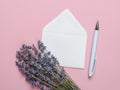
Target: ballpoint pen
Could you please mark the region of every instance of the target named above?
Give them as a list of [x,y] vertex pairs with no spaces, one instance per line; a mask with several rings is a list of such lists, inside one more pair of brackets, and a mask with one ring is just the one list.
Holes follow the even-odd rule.
[[92,47],[91,55],[89,69],[88,76],[91,77],[92,77],[92,76],[94,72],[96,60],[96,54],[97,44],[98,38],[99,26],[99,22],[97,21],[95,28],[93,40]]

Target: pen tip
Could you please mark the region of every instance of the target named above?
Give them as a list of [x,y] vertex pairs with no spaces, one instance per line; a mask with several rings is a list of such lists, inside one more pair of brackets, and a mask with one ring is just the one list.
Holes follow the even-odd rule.
[[97,21],[95,28],[95,30],[99,30],[99,21]]

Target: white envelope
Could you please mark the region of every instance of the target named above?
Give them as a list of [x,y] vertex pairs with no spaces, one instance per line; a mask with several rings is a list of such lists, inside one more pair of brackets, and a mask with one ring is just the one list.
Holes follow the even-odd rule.
[[42,35],[42,41],[47,48],[58,60],[61,66],[69,67],[80,68],[84,68],[84,62],[85,58],[86,46],[87,34],[85,30],[77,20],[68,9],[66,9],[61,13],[47,25],[43,28]]

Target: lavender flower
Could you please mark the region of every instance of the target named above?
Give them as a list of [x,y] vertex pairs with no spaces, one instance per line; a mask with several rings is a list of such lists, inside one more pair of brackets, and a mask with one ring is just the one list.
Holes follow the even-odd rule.
[[41,89],[39,90],[81,90],[72,80],[65,71],[63,67],[60,66],[58,61],[57,58],[54,57],[51,53],[52,52],[47,51],[45,46],[44,46],[42,42],[38,41],[38,48],[34,46],[36,45],[28,46],[24,44],[22,46],[19,51],[16,52],[16,57],[17,59],[16,64],[21,73],[25,76],[27,82],[29,82],[32,86],[36,86],[37,87]]

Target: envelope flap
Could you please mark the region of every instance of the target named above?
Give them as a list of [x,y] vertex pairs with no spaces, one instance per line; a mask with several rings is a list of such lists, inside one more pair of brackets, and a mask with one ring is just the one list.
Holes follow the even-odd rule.
[[82,34],[80,35],[86,35],[86,31],[84,29],[77,20],[67,8],[66,10],[65,10],[54,19],[44,27],[43,31],[46,32],[60,33],[69,34],[80,34],[78,35]]

